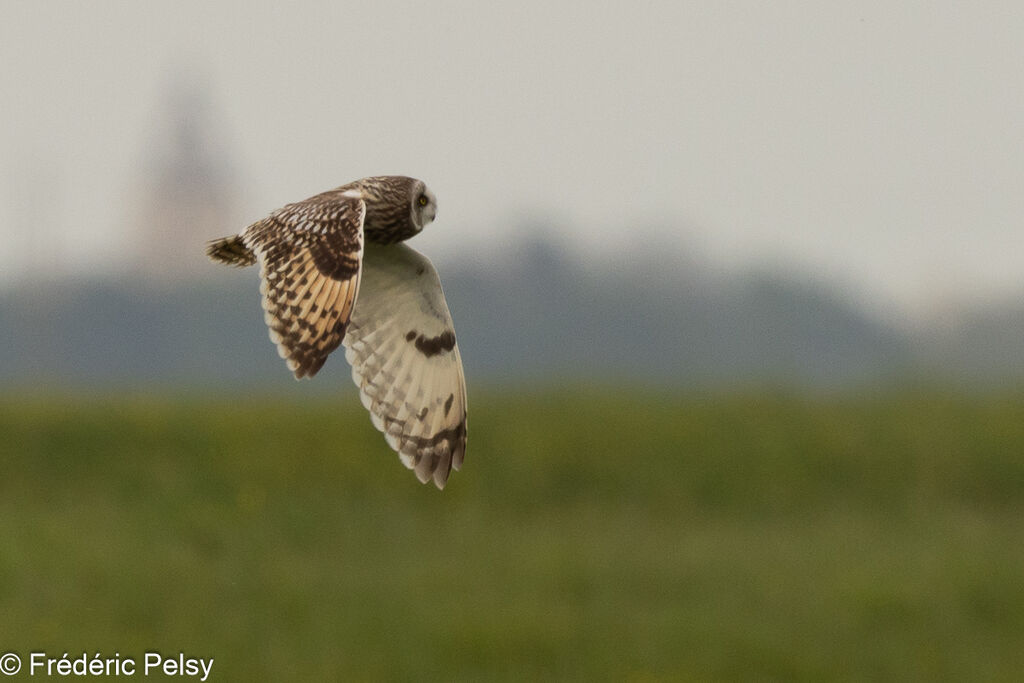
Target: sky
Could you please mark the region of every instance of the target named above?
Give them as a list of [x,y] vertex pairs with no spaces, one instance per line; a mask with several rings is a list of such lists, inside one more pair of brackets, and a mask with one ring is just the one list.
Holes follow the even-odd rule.
[[532,2],[214,2],[45,2],[0,0],[0,239],[0,282],[30,276],[44,254],[60,267],[100,272],[121,257],[156,140],[170,89],[183,80],[201,83],[236,174],[239,225],[224,227],[227,235],[281,205],[365,175],[397,173],[423,178],[439,197],[438,219],[416,245],[443,260],[516,243],[526,226],[549,226],[557,242],[581,247],[587,255],[639,270],[632,245],[695,253],[713,267],[789,266],[842,284],[853,295],[891,316],[927,316],[955,305],[1020,298],[1024,284],[1024,7],[1017,2]]

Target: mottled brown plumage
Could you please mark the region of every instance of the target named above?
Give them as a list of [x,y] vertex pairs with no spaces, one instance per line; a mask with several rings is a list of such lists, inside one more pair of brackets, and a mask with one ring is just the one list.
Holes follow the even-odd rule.
[[297,378],[315,375],[331,352],[341,344],[357,294],[362,250],[362,225],[365,208],[361,199],[340,194],[325,193],[300,203],[288,205],[248,228],[242,235],[243,242],[257,254],[261,272],[261,290],[266,323],[281,355]]

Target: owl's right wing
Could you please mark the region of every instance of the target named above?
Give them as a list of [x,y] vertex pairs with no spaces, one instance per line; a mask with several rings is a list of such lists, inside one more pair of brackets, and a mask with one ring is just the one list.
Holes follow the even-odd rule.
[[282,208],[246,229],[241,235],[242,243],[254,252],[260,267],[262,302],[271,339],[297,379],[315,375],[331,352],[339,346],[345,334],[359,287],[363,243],[364,201],[356,194],[333,191]]
[[363,272],[359,295],[344,342],[354,381],[375,426],[383,432],[389,445],[397,451],[403,463],[424,483],[432,479],[438,488],[443,488],[452,468],[461,469],[466,447],[466,391],[462,365],[451,318],[437,273],[427,258],[404,244],[384,246],[368,243],[363,258]]

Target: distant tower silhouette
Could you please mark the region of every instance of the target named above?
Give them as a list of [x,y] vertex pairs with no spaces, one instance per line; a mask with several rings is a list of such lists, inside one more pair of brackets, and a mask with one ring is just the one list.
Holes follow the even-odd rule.
[[177,280],[208,275],[209,269],[204,247],[206,241],[235,227],[232,220],[236,187],[234,170],[229,160],[223,135],[214,124],[211,105],[207,90],[199,82],[180,80],[173,85],[168,94],[156,141],[151,150],[152,158],[144,163],[139,216],[132,227],[131,241],[136,245],[136,265],[147,277],[162,280]]

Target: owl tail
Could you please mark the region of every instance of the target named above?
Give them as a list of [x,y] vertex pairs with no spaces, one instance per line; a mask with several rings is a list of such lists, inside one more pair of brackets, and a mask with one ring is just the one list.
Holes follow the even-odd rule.
[[245,245],[240,235],[237,235],[208,242],[206,253],[212,260],[239,267],[249,266],[256,263],[256,257],[253,251]]

